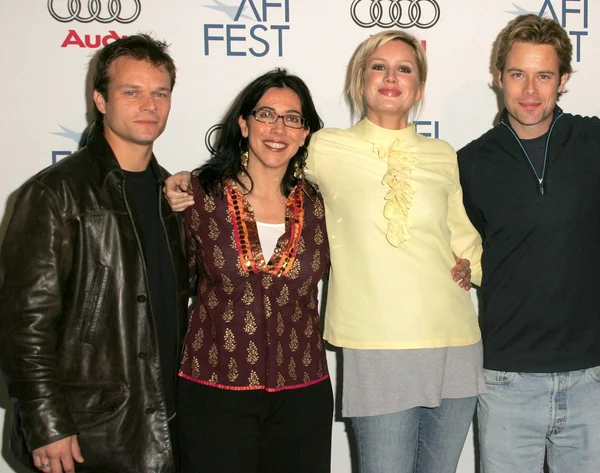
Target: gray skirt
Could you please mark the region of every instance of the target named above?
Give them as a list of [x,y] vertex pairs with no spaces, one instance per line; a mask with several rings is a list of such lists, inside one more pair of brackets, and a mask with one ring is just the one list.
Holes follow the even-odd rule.
[[485,392],[485,382],[483,376],[483,353],[481,340],[475,344],[463,347],[449,347],[429,349],[368,350],[343,348],[342,416],[346,417],[354,417],[380,415],[398,412],[415,407],[438,407],[442,399],[471,397]]

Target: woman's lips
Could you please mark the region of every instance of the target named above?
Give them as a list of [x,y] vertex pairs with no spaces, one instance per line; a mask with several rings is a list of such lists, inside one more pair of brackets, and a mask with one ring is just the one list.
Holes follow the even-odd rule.
[[389,97],[396,97],[402,94],[399,90],[400,89],[392,88],[382,88],[378,90],[381,94],[386,96]]

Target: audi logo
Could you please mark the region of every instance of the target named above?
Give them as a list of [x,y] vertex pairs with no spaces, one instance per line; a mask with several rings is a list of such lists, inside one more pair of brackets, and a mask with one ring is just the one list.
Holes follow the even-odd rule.
[[60,1],[48,0],[47,4],[50,15],[57,21],[65,23],[76,21],[83,23],[88,23],[95,21],[102,23],[109,23],[115,21],[122,24],[126,24],[131,23],[139,17],[141,10],[141,5],[140,0],[67,0]]
[[364,28],[369,28],[374,26],[378,26],[384,28],[391,28],[395,26],[402,28],[409,28],[414,26],[425,29],[430,28],[436,24],[440,17],[440,8],[436,0],[353,0],[351,7],[351,14],[352,18],[356,24]]
[[221,124],[217,124],[210,127],[206,133],[205,138],[205,145],[207,149],[210,153],[212,155],[216,154],[216,146],[218,138],[218,134],[222,131],[223,125]]

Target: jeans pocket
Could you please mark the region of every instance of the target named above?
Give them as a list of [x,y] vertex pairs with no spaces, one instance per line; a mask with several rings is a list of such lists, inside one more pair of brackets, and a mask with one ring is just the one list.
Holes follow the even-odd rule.
[[588,368],[587,370],[590,375],[594,381],[600,383],[600,366],[595,366],[597,367]]
[[507,385],[513,382],[516,376],[517,372],[498,371],[496,370],[484,369],[484,377],[486,385]]

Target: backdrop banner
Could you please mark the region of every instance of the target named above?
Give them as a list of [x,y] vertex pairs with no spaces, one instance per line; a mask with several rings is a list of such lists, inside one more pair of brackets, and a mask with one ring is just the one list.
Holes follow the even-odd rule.
[[[599,115],[600,101],[593,98],[600,65],[593,53],[600,51],[600,12],[592,0],[155,0],[1,0],[0,24],[3,103],[0,173],[0,199],[4,204],[4,213],[10,214],[12,194],[28,177],[75,151],[92,114],[89,62],[97,49],[120,37],[144,31],[169,42],[178,70],[169,123],[164,134],[156,142],[155,151],[160,163],[172,172],[195,168],[207,159],[217,123],[241,88],[257,76],[275,67],[284,67],[302,77],[309,86],[325,126],[345,128],[353,124],[343,92],[347,64],[357,45],[370,35],[387,28],[405,29],[418,38],[426,48],[430,69],[423,107],[415,122],[420,133],[445,140],[457,149],[491,128],[499,112],[499,98],[493,86],[492,48],[499,32],[517,14],[532,13],[555,18],[568,32],[574,44],[574,73],[559,104],[565,111],[586,115]],[[337,405],[334,429],[332,471],[336,473],[351,472],[351,458],[346,428]],[[475,472],[474,444],[470,434],[457,472]],[[0,422],[11,405],[5,385],[0,385]],[[0,473],[16,472],[6,453],[0,460]],[[336,382],[336,354],[329,352],[330,369]],[[6,214],[0,227],[0,240],[6,227]],[[3,453],[7,443],[5,427]]]

